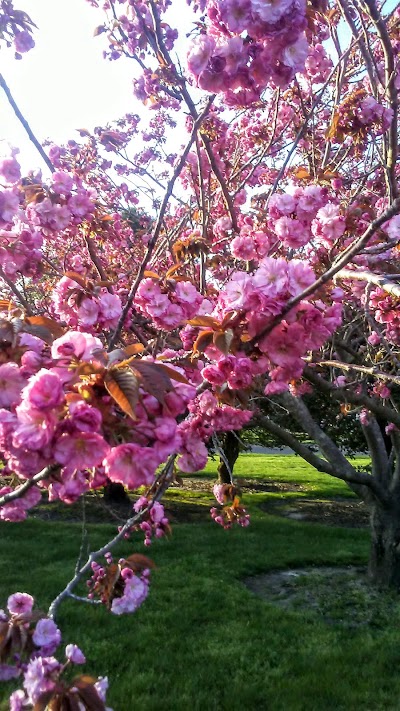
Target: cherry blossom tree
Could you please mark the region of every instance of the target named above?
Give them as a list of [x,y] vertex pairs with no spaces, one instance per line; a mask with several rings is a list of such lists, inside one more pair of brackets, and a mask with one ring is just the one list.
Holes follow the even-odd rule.
[[[107,60],[132,59],[133,92],[145,107],[142,115],[127,114],[111,125],[80,131],[80,141],[41,146],[16,105],[4,76],[0,84],[51,173],[49,180],[36,173],[22,177],[15,148],[0,163],[0,276],[2,288],[0,332],[0,443],[3,461],[0,519],[19,522],[43,496],[69,503],[110,481],[132,489],[147,487],[126,523],[111,541],[90,555],[33,630],[32,599],[12,597],[1,620],[0,642],[3,676],[24,673],[24,690],[14,694],[13,709],[64,694],[91,709],[94,699],[104,699],[104,685],[66,687],[60,679],[64,667],[53,655],[61,637],[54,621],[59,606],[82,579],[91,575],[88,602],[101,601],[115,614],[133,612],[148,594],[151,561],[136,554],[115,563],[110,550],[135,527],[144,531],[146,545],[169,529],[160,499],[178,471],[193,472],[205,466],[208,442],[221,453],[221,435],[256,422],[319,470],[345,481],[370,506],[372,526],[371,578],[378,585],[400,586],[400,470],[398,344],[400,206],[397,163],[400,12],[374,0],[201,0],[189,4],[194,21],[188,37],[180,37],[172,22],[177,3],[167,0],[88,0],[94,11],[95,34]],[[357,416],[371,457],[372,471],[357,471],[309,403],[314,394],[339,404],[342,412]],[[0,0],[0,36],[19,58],[33,47],[34,22],[8,0]],[[233,480],[213,487],[218,504],[211,511],[212,519],[226,528],[250,523]],[[10,657],[9,630],[30,629],[18,667]],[[318,455],[295,435],[300,428],[320,448]],[[273,417],[277,405],[289,414],[287,425]],[[79,664],[83,653],[74,649],[66,652],[68,660]]]

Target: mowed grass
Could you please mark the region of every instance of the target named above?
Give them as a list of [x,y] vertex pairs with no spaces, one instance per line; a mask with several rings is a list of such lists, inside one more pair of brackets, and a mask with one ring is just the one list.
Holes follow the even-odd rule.
[[[70,601],[60,608],[59,622],[65,643],[74,642],[81,646],[88,659],[83,671],[97,675],[108,675],[110,680],[109,704],[115,711],[180,710],[270,709],[274,711],[300,711],[400,709],[399,640],[400,615],[397,604],[390,624],[348,629],[340,625],[329,625],[312,611],[290,612],[275,607],[254,596],[243,584],[244,577],[270,570],[313,565],[343,565],[366,563],[368,551],[368,533],[364,530],[331,528],[315,524],[306,524],[257,513],[249,528],[224,531],[208,519],[204,524],[175,524],[172,537],[155,543],[150,550],[144,548],[137,534],[118,548],[117,556],[134,551],[149,553],[156,564],[149,598],[136,613],[122,618],[113,616],[104,609]],[[35,596],[43,610],[71,576],[80,542],[80,525],[29,519],[25,524],[1,524],[0,603],[14,590],[25,590]],[[96,548],[115,532],[114,526],[102,524],[89,526],[91,546]],[[4,684],[0,689],[4,702],[10,687]]]

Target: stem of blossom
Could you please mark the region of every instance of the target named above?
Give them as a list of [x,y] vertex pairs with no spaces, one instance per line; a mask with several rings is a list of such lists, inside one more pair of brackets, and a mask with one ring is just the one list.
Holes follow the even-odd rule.
[[370,272],[364,271],[354,271],[350,269],[343,269],[338,273],[337,278],[341,279],[341,278],[366,282],[377,286],[383,290],[396,297],[400,297],[400,284],[395,284],[392,280],[380,275],[376,275]]
[[20,292],[16,285],[6,276],[1,266],[0,268],[0,277],[7,285],[17,298],[18,300],[24,308],[27,315],[30,316],[34,314],[28,302],[24,296]]
[[25,482],[25,483],[15,489],[11,492],[0,496],[0,507],[12,501],[22,497],[27,491],[39,482],[45,479],[50,476],[53,471],[59,467],[49,466],[44,469]]
[[110,351],[114,346],[119,337],[123,327],[124,322],[131,307],[138,288],[142,279],[147,266],[150,260],[156,243],[161,231],[163,221],[169,200],[173,191],[173,187],[184,166],[188,154],[192,145],[196,138],[199,129],[211,106],[214,96],[208,98],[206,105],[194,123],[189,140],[174,170],[173,174],[168,183],[167,187],[159,212],[152,236],[148,244],[148,248],[140,266],[138,273],[135,280],[132,285],[116,328],[111,337],[108,349]]
[[304,377],[318,389],[330,395],[335,400],[341,402],[348,402],[357,406],[363,407],[374,413],[377,417],[392,423],[400,428],[400,414],[393,408],[386,407],[367,395],[345,388],[338,388],[328,382],[321,376],[316,373],[314,369],[310,367],[306,367],[304,371]]
[[396,78],[397,74],[395,64],[393,48],[387,28],[386,23],[376,5],[375,0],[360,0],[361,7],[369,14],[381,42],[385,63],[385,94],[393,114],[392,120],[388,132],[389,144],[386,151],[386,168],[387,184],[390,202],[397,198],[399,194],[396,172],[396,165],[398,150],[398,90],[396,87]]
[[346,363],[334,360],[321,360],[316,363],[320,366],[324,366],[337,368],[344,371],[355,371],[367,374],[372,376],[378,379],[389,381],[400,385],[400,376],[397,376],[381,372],[373,367],[362,366],[351,363]]
[[[85,235],[84,239],[91,259],[102,281],[107,281],[107,276],[104,270],[100,260],[96,252],[95,246],[93,240],[89,235]],[[107,289],[112,295],[113,291],[112,286],[108,286]]]
[[7,99],[18,119],[24,128],[29,138],[36,148],[49,169],[51,173],[55,172],[55,168],[46,154],[42,146],[34,134],[27,121],[23,115],[15,101],[7,84],[2,74],[0,74],[0,85],[4,91],[7,97]]
[[[165,484],[160,486],[157,492],[148,506],[144,509],[128,519],[118,533],[113,539],[96,551],[90,553],[86,562],[76,573],[63,590],[57,596],[52,602],[48,611],[48,617],[54,620],[58,609],[63,600],[69,597],[73,597],[72,592],[76,585],[81,581],[83,577],[91,572],[92,563],[103,556],[114,548],[116,544],[123,540],[126,533],[139,523],[150,510],[155,502],[162,498],[165,490],[170,482],[170,474],[173,468],[175,456],[171,456],[158,480],[163,476]],[[77,595],[74,599],[80,599]]]
[[351,260],[368,242],[375,233],[378,228],[392,217],[400,211],[400,199],[398,198],[392,204],[380,217],[374,220],[360,237],[345,250],[334,265],[320,276],[315,282],[305,289],[297,296],[289,300],[279,315],[274,318],[268,326],[252,339],[251,343],[257,343],[262,338],[268,334],[281,322],[284,317],[290,310],[304,299],[308,297],[329,281],[345,267]]

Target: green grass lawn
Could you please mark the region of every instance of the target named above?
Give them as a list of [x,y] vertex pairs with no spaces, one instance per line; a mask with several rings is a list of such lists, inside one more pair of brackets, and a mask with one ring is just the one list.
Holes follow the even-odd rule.
[[[400,709],[399,640],[400,613],[396,604],[392,622],[351,629],[326,623],[312,611],[291,612],[279,609],[254,596],[243,584],[243,577],[269,570],[307,565],[366,563],[368,551],[368,534],[365,530],[332,528],[287,520],[257,512],[249,528],[225,531],[209,520],[204,523],[175,525],[171,539],[155,542],[149,553],[156,564],[149,598],[136,614],[117,618],[101,608],[70,601],[61,608],[59,620],[65,643],[77,642],[87,655],[86,672],[110,677],[109,705],[116,711],[151,710],[225,710],[319,711]],[[15,590],[24,590],[33,594],[44,609],[71,575],[80,541],[80,525],[29,519],[25,524],[1,524],[0,604]],[[287,481],[306,481],[306,470],[297,467],[297,458],[279,456],[278,471],[273,472],[274,458],[245,454],[240,463],[251,477],[287,477]],[[91,545],[98,546],[115,531],[114,525],[90,525]],[[137,534],[119,548],[117,556],[135,551],[148,553]],[[331,483],[322,478],[318,495],[325,496]],[[6,699],[9,686],[0,686],[0,699]]]

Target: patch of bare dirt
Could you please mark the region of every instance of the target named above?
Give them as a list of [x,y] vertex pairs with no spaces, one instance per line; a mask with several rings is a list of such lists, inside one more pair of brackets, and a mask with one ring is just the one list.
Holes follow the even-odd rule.
[[393,620],[398,618],[400,607],[399,597],[396,593],[380,591],[369,583],[366,568],[350,565],[345,567],[336,567],[328,566],[300,568],[289,570],[272,571],[264,574],[245,578],[243,582],[250,591],[267,602],[284,610],[314,615],[327,624],[355,628],[367,625],[370,631],[384,629],[393,625]]
[[290,519],[308,522],[320,523],[331,526],[338,526],[356,528],[360,528],[368,526],[369,520],[369,512],[364,502],[353,499],[339,499],[319,500],[311,499],[298,498],[291,500],[289,504],[287,499],[276,499],[263,502],[259,507],[267,513],[283,516]]

